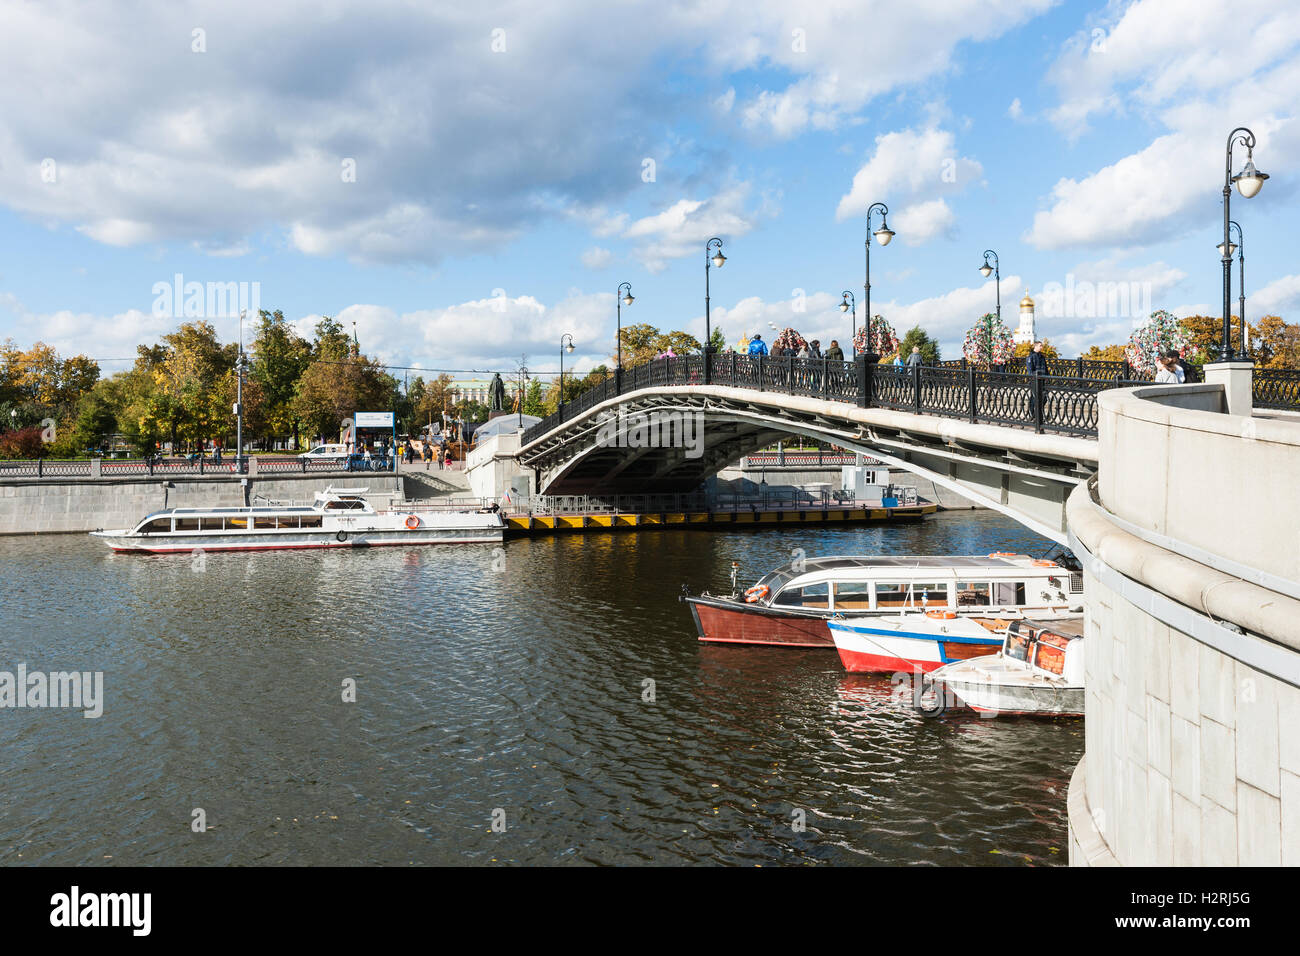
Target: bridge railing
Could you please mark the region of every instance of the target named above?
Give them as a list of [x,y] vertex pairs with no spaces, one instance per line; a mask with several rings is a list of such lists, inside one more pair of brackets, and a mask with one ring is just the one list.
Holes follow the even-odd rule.
[[[703,354],[661,359],[628,369],[601,383],[523,433],[525,445],[548,433],[562,422],[616,396],[622,393],[657,386],[714,384],[855,403],[862,407],[875,407],[1076,436],[1096,436],[1098,420],[1096,394],[1102,390],[1152,381],[1151,374],[1134,371],[1127,362],[1075,359],[1048,359],[1048,375],[1027,375],[1022,358],[987,371],[961,361],[914,367],[870,363],[861,355],[853,362],[728,354],[710,356],[707,369]],[[1266,408],[1300,409],[1300,371],[1256,369],[1254,383],[1255,403]],[[1192,365],[1193,381],[1202,380],[1203,371]]]
[[1255,368],[1252,382],[1254,406],[1270,409],[1293,410],[1300,409],[1300,371],[1284,369],[1263,369]]

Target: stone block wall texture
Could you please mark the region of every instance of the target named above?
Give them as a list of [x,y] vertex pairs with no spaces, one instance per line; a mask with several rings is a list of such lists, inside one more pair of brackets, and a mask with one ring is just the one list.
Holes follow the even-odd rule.
[[1173,628],[1104,588],[1100,582],[1085,572],[1087,650],[1084,793],[1088,820],[1071,819],[1070,864],[1087,865],[1091,862],[1080,846],[1079,829],[1095,828],[1118,863],[1125,865],[1186,866],[1300,865],[1300,689],[1255,670]]
[[[1108,588],[1085,560],[1086,715],[1084,757],[1070,786],[1070,864],[1205,866],[1300,865],[1300,689],[1197,640]],[[1300,426],[1211,412],[1202,408],[1162,404],[1160,388],[1102,397],[1099,475],[1100,514],[1109,522],[1115,517],[1290,580],[1296,580],[1300,545],[1300,501],[1295,484],[1300,468]],[[1132,537],[1139,558],[1131,575],[1170,552]],[[1277,592],[1259,588],[1257,602],[1295,602]],[[1270,636],[1293,645],[1300,630],[1298,617],[1294,628]],[[1086,548],[1090,543],[1072,520],[1072,529]],[[1160,592],[1162,582],[1146,580],[1146,587]],[[1206,495],[1223,495],[1217,507]]]

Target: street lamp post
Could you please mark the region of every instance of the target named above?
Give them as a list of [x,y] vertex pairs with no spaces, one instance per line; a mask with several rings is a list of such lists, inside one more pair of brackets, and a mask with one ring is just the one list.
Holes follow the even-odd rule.
[[[881,214],[881,228],[875,232],[876,237],[882,246],[887,246],[896,233],[888,229],[887,220],[888,209],[885,204],[877,202],[872,204],[867,211],[867,231],[865,243],[865,278],[864,282],[865,300],[865,321],[869,327],[871,320],[870,292],[871,288],[870,279],[870,258],[871,218],[873,211],[879,210]],[[868,354],[870,354],[870,334],[868,330]]]
[[240,313],[237,379],[237,398],[235,408],[237,423],[236,473],[244,474],[242,431],[243,408],[242,403],[242,384],[244,373],[244,356],[242,344],[242,326],[246,311],[242,309]]
[[[986,250],[984,253],[984,263],[979,270],[986,279],[993,272],[995,279],[995,285],[997,289],[996,312],[999,323],[1001,322],[1000,291],[1000,266],[997,254],[992,250]],[[993,265],[988,264],[991,256]]]
[[[706,244],[706,339],[704,345],[704,383],[709,384],[711,380],[711,328],[709,271],[711,265],[721,268],[724,264],[726,259],[721,250],[722,242],[721,238],[713,237]],[[716,243],[716,252],[710,257],[709,253],[714,247]]]
[[[1251,198],[1259,192],[1268,175],[1257,170],[1253,162],[1253,148],[1256,142],[1254,134],[1248,128],[1240,127],[1232,131],[1227,139],[1225,165],[1225,180],[1223,190],[1223,244],[1221,248],[1223,276],[1223,318],[1221,362],[1230,362],[1239,359],[1232,346],[1230,319],[1231,252],[1230,248],[1230,208],[1231,186],[1235,182],[1243,198]],[[1232,172],[1232,148],[1238,142],[1247,147],[1247,160],[1242,172],[1234,176]],[[1245,358],[1244,348],[1240,358]],[[1243,338],[1245,337],[1243,316]]]
[[[1241,345],[1240,358],[1249,359],[1248,329],[1245,314],[1244,274],[1244,240],[1241,228],[1234,219],[1229,225],[1231,229],[1236,231],[1237,237],[1237,244],[1229,242],[1226,253],[1229,258],[1236,252],[1238,257],[1239,271],[1239,279],[1238,283],[1239,291],[1239,319],[1241,323]],[[1225,254],[1224,247],[1220,244],[1219,249],[1221,255]]]
[[[574,352],[573,336],[569,333],[562,334],[560,345],[560,368],[558,402],[557,409],[562,415],[564,404],[563,391],[564,359],[564,355],[566,351],[570,353]],[[567,346],[565,341],[567,339]]]
[[845,290],[842,294],[843,299],[840,305],[841,312],[852,311],[852,331],[849,339],[850,345],[850,355],[853,355],[854,344],[856,333],[856,304],[855,299],[851,291]]
[[[630,307],[634,300],[631,290],[631,284],[623,281],[618,287],[616,294],[617,320],[617,355],[616,378],[616,392],[621,394],[622,388],[622,362],[621,355],[622,351],[621,328],[621,307],[625,304]],[[626,286],[626,295],[622,293]]]

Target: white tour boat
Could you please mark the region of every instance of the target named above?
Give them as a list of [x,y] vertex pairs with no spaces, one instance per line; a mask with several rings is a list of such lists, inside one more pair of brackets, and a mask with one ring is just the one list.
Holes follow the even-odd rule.
[[1036,714],[1067,716],[1084,716],[1084,648],[1082,619],[1066,621],[1027,620],[1013,623],[1006,628],[1003,649],[994,656],[956,662],[935,671],[930,675],[941,700],[945,689],[974,710],[989,715],[1013,715]]
[[174,508],[148,515],[132,529],[90,532],[117,552],[166,553],[204,551],[360,547],[371,546],[501,542],[504,536],[504,521],[498,512],[403,510],[376,511],[363,496],[367,488],[329,488],[316,494],[311,505],[275,505],[244,507]]
[[682,599],[690,606],[701,641],[779,646],[837,648],[845,667],[852,672],[886,672],[935,669],[950,661],[996,653],[1002,645],[1002,631],[1015,619],[1073,617],[1082,613],[1082,577],[1072,556],[1061,555],[1057,560],[1036,559],[1026,554],[998,552],[986,555],[884,555],[805,558],[772,571],[745,592],[725,596],[685,594]]

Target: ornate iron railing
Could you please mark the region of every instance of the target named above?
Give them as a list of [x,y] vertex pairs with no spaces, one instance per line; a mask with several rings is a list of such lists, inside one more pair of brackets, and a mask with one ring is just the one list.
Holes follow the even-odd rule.
[[1265,369],[1255,368],[1252,382],[1254,406],[1271,409],[1294,410],[1300,409],[1300,371],[1283,369]]
[[[914,367],[868,363],[862,356],[851,362],[730,354],[712,355],[707,374],[703,355],[658,359],[611,376],[523,433],[526,445],[588,409],[612,399],[623,393],[654,387],[713,384],[854,403],[862,407],[874,407],[1082,437],[1096,436],[1098,419],[1096,396],[1099,391],[1151,381],[1151,375],[1138,373],[1125,362],[1076,359],[1049,359],[1047,375],[1028,375],[1022,358],[990,370],[978,369],[962,360]],[[1269,408],[1300,408],[1300,372],[1256,371],[1256,403]],[[1201,368],[1192,365],[1193,381],[1202,380]]]

